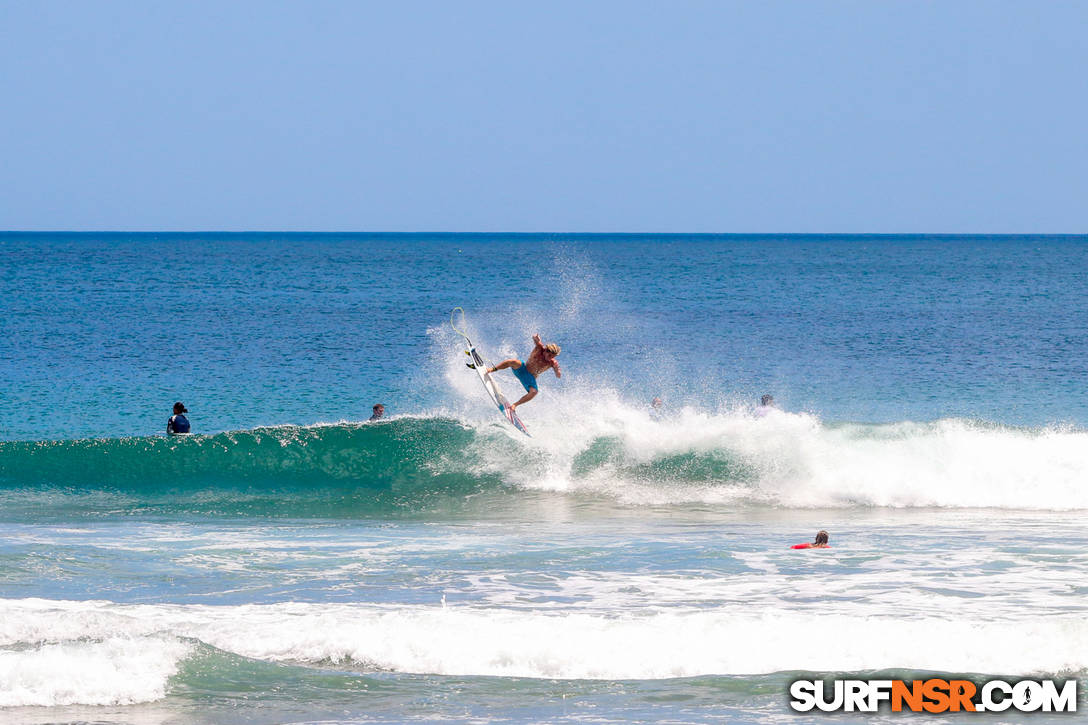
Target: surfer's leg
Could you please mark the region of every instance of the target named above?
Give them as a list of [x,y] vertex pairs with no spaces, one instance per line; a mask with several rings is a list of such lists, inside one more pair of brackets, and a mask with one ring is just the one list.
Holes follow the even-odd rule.
[[490,373],[500,370],[510,368],[518,369],[522,364],[519,359],[508,359],[488,369],[487,372]]
[[523,397],[511,405],[511,409],[515,408],[526,402],[530,401],[532,399],[537,395],[538,391],[536,388],[531,388]]

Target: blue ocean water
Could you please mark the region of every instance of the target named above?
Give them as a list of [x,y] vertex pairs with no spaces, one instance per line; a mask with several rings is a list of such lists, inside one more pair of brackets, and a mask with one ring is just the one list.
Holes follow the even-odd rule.
[[1088,319],[1076,313],[1088,293],[1088,245],[1084,238],[779,237],[484,235],[74,235],[0,235],[0,332],[5,340],[0,437],[12,440],[160,433],[174,399],[184,399],[202,432],[276,424],[360,419],[380,399],[394,412],[417,412],[450,402],[444,375],[434,373],[436,346],[429,331],[444,324],[451,307],[463,305],[488,341],[526,354],[530,331],[538,329],[562,342],[571,376],[604,382],[636,401],[658,394],[707,407],[772,391],[783,405],[836,421],[887,422],[959,416],[1012,424],[1088,423],[1088,406],[1081,382],[1088,371]]
[[[799,673],[1083,674],[1088,665],[1085,589],[1088,511],[1088,237],[241,234],[4,234],[0,242],[0,720],[97,722],[706,721],[792,720],[784,692]],[[544,375],[539,397],[520,409],[532,438],[514,432],[489,404],[447,320],[452,307],[464,306],[472,337],[492,359],[527,356],[534,331],[562,345],[563,379]],[[162,435],[174,400],[186,402],[195,436]],[[831,531],[832,550],[790,551],[820,528]],[[374,402],[385,403],[387,419],[366,423]],[[761,394],[773,394],[777,409],[756,411]],[[499,374],[508,394],[519,390],[513,375]]]

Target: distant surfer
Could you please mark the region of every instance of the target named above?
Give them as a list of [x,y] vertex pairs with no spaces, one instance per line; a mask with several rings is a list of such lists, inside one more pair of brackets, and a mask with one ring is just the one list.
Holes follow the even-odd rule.
[[174,403],[173,410],[173,415],[168,419],[167,426],[167,435],[186,434],[190,433],[191,427],[190,423],[184,414],[189,412],[181,401]]
[[520,399],[508,407],[512,411],[522,404],[534,398],[538,392],[538,386],[536,377],[550,368],[554,370],[556,378],[561,378],[561,370],[557,358],[561,351],[560,346],[554,343],[543,344],[538,333],[532,337],[535,347],[526,361],[515,358],[508,359],[486,370],[489,374],[500,370],[509,368],[526,390],[526,394]]
[[820,530],[817,534],[813,543],[805,543],[794,545],[789,548],[793,549],[829,548],[829,533],[825,530]]
[[372,408],[372,415],[369,419],[369,421],[376,421],[382,419],[384,415],[385,409],[383,404],[377,402]]
[[766,394],[761,397],[760,405],[756,408],[755,413],[757,417],[764,417],[774,410],[778,410],[773,398],[770,394]]

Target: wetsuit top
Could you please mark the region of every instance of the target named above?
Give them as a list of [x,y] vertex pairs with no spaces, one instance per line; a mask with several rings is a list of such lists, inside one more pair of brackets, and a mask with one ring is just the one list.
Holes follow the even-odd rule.
[[167,434],[185,433],[189,433],[191,428],[190,423],[184,415],[179,413],[170,417],[167,424]]

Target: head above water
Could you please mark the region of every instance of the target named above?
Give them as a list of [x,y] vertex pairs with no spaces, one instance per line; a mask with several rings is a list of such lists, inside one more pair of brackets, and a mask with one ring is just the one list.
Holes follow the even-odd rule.
[[558,344],[554,343],[549,343],[544,347],[545,351],[549,353],[553,356],[557,356],[561,353],[561,348]]
[[173,413],[176,414],[187,413],[189,412],[182,402],[178,401],[180,402],[176,402],[173,406]]
[[820,530],[817,534],[814,542],[816,545],[825,544],[829,543],[829,533],[825,530]]
[[770,394],[766,394],[761,397],[761,406],[768,406],[773,405],[774,401],[773,396],[769,395]]
[[384,405],[380,403],[378,403],[373,405],[372,409],[374,413],[384,412]]

